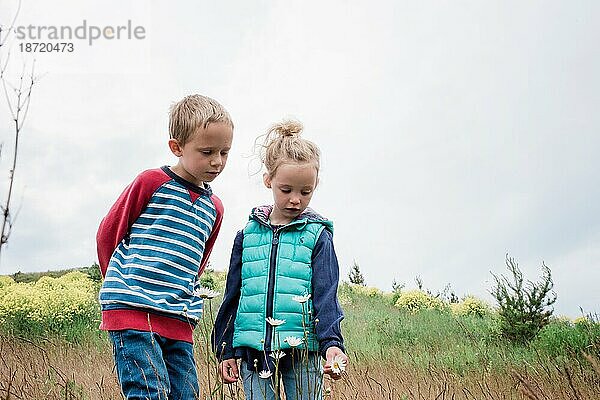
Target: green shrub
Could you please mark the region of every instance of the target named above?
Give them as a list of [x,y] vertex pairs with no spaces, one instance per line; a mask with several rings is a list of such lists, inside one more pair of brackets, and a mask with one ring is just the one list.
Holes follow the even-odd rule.
[[215,271],[212,269],[207,268],[200,276],[199,282],[201,286],[216,291],[223,292],[225,288],[226,280],[226,272]]
[[493,274],[496,284],[491,291],[498,304],[498,312],[501,319],[501,328],[504,336],[513,341],[521,343],[526,343],[533,339],[540,330],[549,323],[549,319],[553,312],[551,306],[556,300],[556,296],[552,291],[553,285],[550,269],[542,262],[543,273],[540,282],[525,281],[516,261],[506,255],[506,265],[512,275],[511,279]]
[[217,288],[217,281],[212,270],[205,270],[200,277],[200,284],[201,286],[212,290],[216,290]]
[[551,357],[579,355],[583,352],[589,352],[600,345],[600,324],[574,324],[569,321],[561,320],[554,320],[544,327],[540,331],[530,345]]
[[17,283],[29,283],[34,282],[45,276],[53,278],[59,278],[66,274],[76,271],[82,272],[88,275],[89,278],[96,282],[101,282],[100,268],[97,263],[95,263],[88,267],[82,267],[41,272],[30,272],[24,273],[19,271],[9,276]]
[[102,281],[102,277],[100,267],[98,264],[94,263],[92,266],[83,268],[82,267],[81,271],[87,274],[88,278],[97,283],[101,286]]

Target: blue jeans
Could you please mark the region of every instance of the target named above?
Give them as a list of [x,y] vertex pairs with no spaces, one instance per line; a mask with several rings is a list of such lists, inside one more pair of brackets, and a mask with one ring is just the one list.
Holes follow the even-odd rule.
[[109,336],[113,344],[113,350],[118,378],[124,397],[128,400],[194,400],[198,398],[199,389],[195,363],[193,356],[193,344],[184,341],[167,339],[154,333],[134,330],[125,330],[121,331],[109,331]]
[[[310,353],[308,360],[294,359],[289,369],[279,371],[280,376],[279,383],[285,389],[286,400],[311,400],[322,399],[322,369],[319,355],[316,353]],[[243,381],[244,391],[247,400],[275,400],[274,386],[275,380],[275,371],[272,371],[272,377],[264,379],[259,377],[259,372],[254,371],[249,369],[246,362],[242,361],[240,369],[240,374]],[[285,358],[290,356],[290,354],[286,354]]]

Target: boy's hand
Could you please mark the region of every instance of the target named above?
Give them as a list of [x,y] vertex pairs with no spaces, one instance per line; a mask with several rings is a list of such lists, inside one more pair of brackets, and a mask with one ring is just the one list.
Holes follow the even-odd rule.
[[224,381],[224,383],[228,384],[233,383],[237,381],[239,377],[239,373],[237,363],[235,359],[231,358],[232,359],[227,359],[223,361],[219,364],[219,370]]
[[[327,348],[326,355],[326,361],[323,372],[326,374],[330,375],[332,379],[337,380],[341,378],[341,372],[339,367],[343,365],[344,370],[348,363],[348,358],[341,349],[335,346]],[[338,365],[334,365],[334,359]]]

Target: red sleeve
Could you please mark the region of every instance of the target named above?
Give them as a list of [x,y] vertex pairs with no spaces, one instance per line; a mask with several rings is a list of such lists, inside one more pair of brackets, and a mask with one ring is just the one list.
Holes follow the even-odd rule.
[[98,259],[102,275],[105,276],[109,261],[113,253],[117,246],[126,235],[132,225],[145,208],[156,189],[171,178],[160,169],[153,169],[141,173],[135,179],[122,193],[101,222],[96,236]]
[[215,206],[216,212],[216,216],[212,231],[206,243],[201,264],[198,275],[201,275],[204,270],[206,266],[214,244],[220,230],[222,220],[224,211],[223,205],[220,199],[216,195],[212,195],[211,198]]

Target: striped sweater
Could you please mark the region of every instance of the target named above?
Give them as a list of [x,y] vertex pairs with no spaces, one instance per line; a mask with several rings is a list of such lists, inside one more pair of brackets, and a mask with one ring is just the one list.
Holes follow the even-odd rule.
[[199,276],[205,267],[221,224],[223,209],[221,202],[211,191],[207,183],[203,189],[183,179],[166,167],[142,172],[123,192],[101,223],[97,236],[98,259],[104,280],[99,296],[102,313],[101,330],[133,329],[154,332],[169,339],[192,341],[192,330],[202,311],[202,300],[194,294]]

